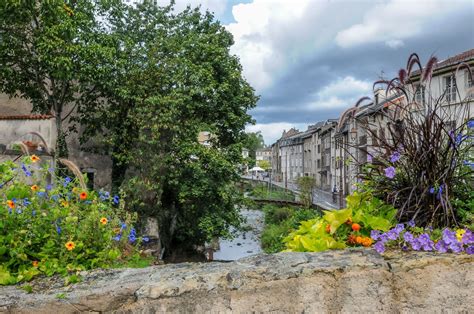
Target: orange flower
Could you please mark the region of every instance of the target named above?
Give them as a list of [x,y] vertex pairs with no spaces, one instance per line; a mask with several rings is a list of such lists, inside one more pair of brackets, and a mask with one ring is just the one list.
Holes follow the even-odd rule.
[[33,191],[37,191],[39,189],[38,185],[34,185],[32,186],[31,187],[32,192]]
[[325,231],[328,233],[332,232],[331,231],[331,226],[328,224],[326,227]]
[[34,155],[33,154],[30,158],[33,163],[40,161],[40,158],[38,156]]
[[362,228],[361,227],[359,224],[355,223],[353,224],[352,225],[352,230],[354,231],[358,231]]
[[15,203],[11,200],[7,200],[7,204],[11,209],[15,208]]
[[356,236],[352,234],[348,236],[347,242],[350,244],[355,244],[356,242]]
[[368,237],[364,238],[362,241],[362,245],[366,247],[367,247],[371,246],[372,242],[372,239]]
[[357,236],[356,239],[356,243],[358,244],[362,244],[363,240],[363,238],[359,236]]
[[350,218],[348,218],[346,222],[346,224],[351,225],[352,223],[352,219]]
[[81,192],[80,195],[80,199],[83,200],[87,199],[87,193],[85,192]]
[[70,204],[66,201],[64,199],[61,203],[63,207],[68,207],[69,205]]
[[66,249],[69,251],[73,250],[75,247],[75,243],[71,241],[68,241],[65,245]]
[[38,261],[33,261],[32,263],[33,267],[37,267],[39,263]]
[[103,217],[100,219],[100,223],[104,225],[106,225],[108,221],[107,218]]

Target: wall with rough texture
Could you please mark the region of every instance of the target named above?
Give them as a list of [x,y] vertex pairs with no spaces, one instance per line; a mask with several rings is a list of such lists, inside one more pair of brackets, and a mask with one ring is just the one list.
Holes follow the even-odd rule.
[[[417,313],[461,312],[466,313],[474,310],[474,256],[461,255],[422,253],[398,253],[382,257],[370,249],[323,252],[325,253],[285,253],[255,256],[230,263],[190,263],[156,266],[143,269],[105,270],[84,273],[83,282],[64,288],[59,280],[43,279],[32,283],[33,288],[40,291],[29,295],[16,287],[0,287],[0,312],[13,313],[66,313],[82,311],[128,313],[179,312],[198,313],[269,311],[297,313],[352,313],[356,312]],[[63,293],[64,299],[57,298]]]

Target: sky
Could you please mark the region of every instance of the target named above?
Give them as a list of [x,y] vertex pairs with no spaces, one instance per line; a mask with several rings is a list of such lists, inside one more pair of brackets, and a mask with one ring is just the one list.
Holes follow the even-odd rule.
[[[249,112],[257,122],[245,129],[252,132],[261,131],[267,145],[274,143],[281,135],[283,131],[295,127],[302,131],[315,122],[331,118],[338,118],[340,113],[362,97],[371,95],[373,82],[381,78],[392,79],[401,67],[406,66],[406,60],[412,52],[418,53],[424,64],[432,54],[442,60],[467,50],[474,48],[474,1],[470,0],[244,0],[176,0],[176,9],[181,10],[188,4],[192,6],[201,5],[201,9],[213,12],[216,18],[233,34],[235,43],[230,52],[239,57],[243,68],[243,75],[260,97],[257,107]],[[169,0],[158,0],[165,5]]]

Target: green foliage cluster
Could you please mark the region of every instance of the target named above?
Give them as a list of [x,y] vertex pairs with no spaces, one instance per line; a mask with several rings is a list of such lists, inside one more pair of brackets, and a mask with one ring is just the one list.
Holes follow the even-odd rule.
[[256,165],[256,152],[257,150],[265,147],[263,136],[260,131],[256,132],[252,132],[246,133],[244,138],[243,141],[243,147],[249,150],[249,160],[247,160],[248,166],[252,167]]
[[[137,236],[133,226],[136,216],[126,212],[123,207],[118,206],[119,199],[104,192],[99,193],[90,192],[79,186],[79,181],[75,179],[54,177],[54,171],[48,163],[33,162],[29,157],[23,157],[20,167],[12,162],[0,163],[0,285],[12,284],[23,281],[27,281],[40,274],[50,276],[56,274],[64,275],[98,267],[102,268],[123,265],[130,261],[134,263],[141,259],[138,248],[142,239]],[[75,277],[70,277],[69,282],[73,281]],[[48,185],[48,178],[53,178]]]
[[285,249],[285,246],[282,240],[292,231],[298,227],[301,221],[303,221],[320,216],[318,212],[312,209],[308,209],[291,207],[283,207],[272,205],[265,205],[262,210],[263,210],[265,219],[265,226],[262,232],[261,239],[261,243],[263,250],[267,253],[274,253],[279,252]]
[[342,210],[324,211],[324,215],[320,218],[316,218],[302,222],[299,228],[284,239],[285,244],[288,251],[296,251],[300,252],[309,251],[322,251],[330,249],[342,249],[347,247],[347,245],[360,245],[369,246],[373,243],[370,237],[370,230],[377,230],[387,231],[395,222],[396,209],[391,206],[385,204],[368,192],[362,193],[355,192],[347,198],[347,208]]
[[254,197],[258,199],[280,200],[295,201],[295,195],[291,191],[281,188],[273,186],[269,189],[267,185],[263,184],[258,184],[250,191],[249,196]]

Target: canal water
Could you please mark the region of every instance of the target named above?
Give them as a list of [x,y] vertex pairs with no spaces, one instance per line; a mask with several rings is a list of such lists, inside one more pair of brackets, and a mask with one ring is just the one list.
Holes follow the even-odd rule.
[[260,235],[263,229],[264,223],[264,216],[262,211],[257,210],[241,209],[241,215],[246,218],[247,222],[245,223],[251,228],[246,228],[247,231],[239,232],[232,240],[220,240],[219,245],[219,250],[214,252],[214,260],[231,261],[252,255],[262,253],[260,242]]

